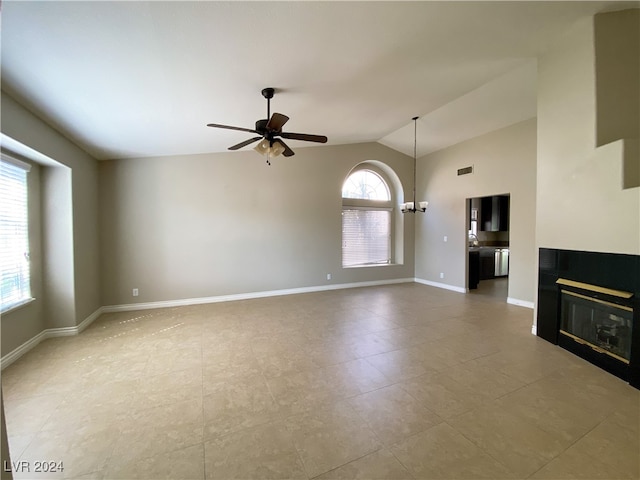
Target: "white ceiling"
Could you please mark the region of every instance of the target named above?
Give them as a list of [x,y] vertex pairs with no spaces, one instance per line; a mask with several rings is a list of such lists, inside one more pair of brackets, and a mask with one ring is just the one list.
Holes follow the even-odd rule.
[[[419,116],[419,156],[535,115],[535,59],[578,19],[601,11],[638,6],[638,2],[166,2],[30,2],[2,1],[2,88],[99,159],[226,151],[227,147],[248,138],[251,134],[205,127],[206,123],[220,123],[252,128],[257,119],[266,117],[266,102],[259,92],[265,87],[276,87],[272,110],[292,117],[284,130],[329,136],[329,145],[376,141],[413,155],[413,116]],[[288,141],[294,150],[312,143]]]

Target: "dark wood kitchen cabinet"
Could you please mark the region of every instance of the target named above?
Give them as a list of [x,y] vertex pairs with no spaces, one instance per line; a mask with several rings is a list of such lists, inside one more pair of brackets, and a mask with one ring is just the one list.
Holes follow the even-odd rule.
[[479,250],[468,251],[468,289],[477,289],[478,284],[480,279],[480,254]]
[[483,248],[480,250],[479,261],[479,280],[484,280],[491,279],[495,278],[495,248]]
[[509,195],[499,195],[501,196],[483,197],[481,200],[481,208],[480,213],[481,217],[480,222],[480,230],[493,232],[509,230]]

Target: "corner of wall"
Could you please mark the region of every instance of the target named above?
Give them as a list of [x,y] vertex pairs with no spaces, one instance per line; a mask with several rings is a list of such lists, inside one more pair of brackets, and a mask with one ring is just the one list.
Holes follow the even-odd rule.
[[623,152],[623,189],[628,189],[638,187],[640,187],[640,141],[637,139],[624,139]]

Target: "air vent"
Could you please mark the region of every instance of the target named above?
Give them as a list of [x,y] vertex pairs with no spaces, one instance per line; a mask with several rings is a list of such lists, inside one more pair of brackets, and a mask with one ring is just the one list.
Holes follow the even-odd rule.
[[457,175],[459,176],[473,173],[473,166],[467,166],[469,167],[462,168],[457,170]]

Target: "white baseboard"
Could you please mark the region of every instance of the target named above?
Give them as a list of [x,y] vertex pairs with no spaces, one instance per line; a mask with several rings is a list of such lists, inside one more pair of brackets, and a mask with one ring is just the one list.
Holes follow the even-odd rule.
[[531,330],[531,331],[533,335],[537,335],[537,325],[533,324]]
[[416,283],[420,283],[426,285],[435,287],[449,290],[461,293],[467,293],[468,290],[465,288],[437,282],[427,280],[418,278],[413,279]]
[[25,354],[45,339],[48,338],[47,331],[48,330],[44,330],[38,334],[27,341],[9,353],[4,356],[0,359],[0,370],[5,368],[14,362],[23,355]]
[[[414,278],[415,282],[439,288],[450,290],[461,293],[467,293],[468,289],[451,285],[427,280],[418,278]],[[507,298],[507,303],[528,308],[534,309],[534,302],[526,301],[510,297]]]
[[104,307],[99,307],[97,310],[90,315],[77,326],[77,332],[75,333],[79,333],[84,330],[103,313],[104,313]]
[[532,309],[534,309],[534,302],[527,301],[516,299],[517,298],[508,297],[507,299],[507,303],[514,305],[520,306]]
[[36,346],[43,341],[49,338],[77,335],[99,317],[103,311],[101,306],[77,326],[46,329],[33,337],[0,359],[0,371],[7,367]]
[[132,304],[111,305],[102,307],[103,313],[174,307],[213,303],[261,298],[288,295],[354,288],[404,283],[410,283],[414,281],[413,277],[397,279],[359,282],[342,284],[336,284],[267,291],[252,292],[208,297],[193,298]]

